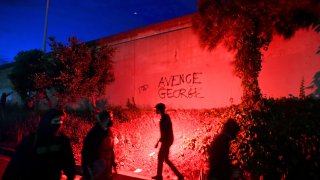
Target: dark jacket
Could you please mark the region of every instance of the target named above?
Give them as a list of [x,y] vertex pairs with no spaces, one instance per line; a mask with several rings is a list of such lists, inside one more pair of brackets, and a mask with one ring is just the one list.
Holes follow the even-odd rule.
[[226,180],[230,179],[231,177],[232,166],[229,157],[230,143],[231,139],[227,136],[221,132],[214,140],[211,144],[209,153],[209,164],[210,168],[209,173],[209,179]]
[[112,174],[112,166],[114,162],[113,137],[110,129],[105,130],[101,128],[101,126],[97,123],[89,132],[85,138],[83,145],[82,154],[82,166],[84,174],[84,178],[87,179],[92,179],[92,176],[94,176],[94,171],[92,175],[92,172],[87,168],[93,168],[93,164],[98,160],[103,161],[104,171],[105,171],[103,175],[104,179],[108,179]]
[[172,145],[174,140],[172,124],[170,117],[168,114],[165,114],[161,116],[160,123],[160,134],[161,132],[160,141],[161,143],[167,145]]
[[18,146],[14,155],[9,163],[3,176],[3,180],[44,180],[42,179],[51,180],[60,180],[61,176],[62,169],[66,175],[69,179],[74,179],[75,173],[75,163],[72,151],[69,140],[64,134],[60,134],[55,136],[41,137],[37,134],[31,134],[22,140],[22,141]]
[[61,125],[55,124],[51,124],[51,121],[54,117],[61,116],[63,112],[55,109],[51,109],[44,115],[39,124],[39,127],[36,134],[31,134],[23,139],[21,143],[17,146],[16,152],[9,163],[3,176],[3,180],[51,180],[60,180],[61,176],[61,171],[63,171],[69,180],[74,179],[75,175],[75,162],[71,146],[68,137],[58,131]]

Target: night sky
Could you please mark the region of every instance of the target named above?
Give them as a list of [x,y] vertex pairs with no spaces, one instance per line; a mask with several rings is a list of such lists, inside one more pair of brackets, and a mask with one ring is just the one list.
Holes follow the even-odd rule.
[[[66,42],[69,37],[73,35],[84,42],[119,33],[158,22],[188,14],[195,12],[197,8],[197,0],[50,0],[50,5],[49,9],[47,37],[54,36],[57,41]],[[13,62],[14,57],[19,52],[34,49],[42,49],[44,30],[46,7],[46,0],[0,0],[0,65],[6,63]],[[47,45],[47,52],[51,50]]]

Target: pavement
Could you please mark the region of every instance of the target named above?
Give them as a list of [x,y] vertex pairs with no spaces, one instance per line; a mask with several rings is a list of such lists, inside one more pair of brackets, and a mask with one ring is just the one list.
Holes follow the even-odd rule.
[[[0,180],[5,170],[7,165],[10,160],[10,156],[12,156],[14,152],[14,149],[4,147],[0,147]],[[113,180],[150,180],[151,178],[143,176],[133,173],[125,171],[118,170],[118,172],[117,174],[113,174]],[[76,170],[78,174],[76,175],[75,180],[80,180],[81,178],[80,171],[81,167],[79,166],[78,165]],[[63,175],[61,179],[62,180],[66,180],[66,176]]]

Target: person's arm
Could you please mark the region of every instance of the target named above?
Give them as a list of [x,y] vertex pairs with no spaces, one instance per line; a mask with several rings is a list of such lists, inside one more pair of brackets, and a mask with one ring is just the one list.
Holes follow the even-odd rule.
[[66,136],[65,145],[64,162],[63,166],[63,170],[65,174],[66,175],[68,180],[73,180],[75,176],[75,160],[74,158],[72,148],[69,140]]
[[114,172],[117,173],[117,165],[115,161],[115,155],[113,147],[112,150],[112,163],[113,161],[112,165],[114,169]]
[[23,173],[22,172],[24,168],[29,168],[27,167],[23,167],[26,163],[26,158],[31,155],[27,153],[31,152],[30,151],[30,148],[32,148],[32,143],[30,140],[31,137],[29,136],[25,138],[24,138],[21,143],[17,146],[15,154],[13,156],[8,164],[2,177],[2,180],[7,180],[18,179],[22,178],[20,177]]
[[159,142],[161,142],[161,138],[160,138],[155,145],[155,149],[156,147],[157,149]]
[[99,141],[98,138],[94,132],[93,129],[91,129],[86,136],[83,142],[83,146],[81,156],[82,154],[82,162],[83,176],[84,178],[89,180],[93,178],[93,173],[91,168],[90,165],[92,165],[94,158],[94,157],[97,153],[95,150],[97,149],[98,141]]
[[[15,154],[9,162],[6,168],[2,177],[2,180],[9,180],[16,179],[20,179],[19,175],[23,174],[21,173],[21,169],[20,165],[21,161],[18,154],[17,155],[17,151]],[[19,151],[18,153],[20,153]]]
[[114,144],[114,138],[113,134],[111,130],[109,130],[108,136],[110,136],[110,143],[112,152],[111,153],[112,166],[114,170],[115,173],[117,173],[117,162],[116,164],[115,159]]

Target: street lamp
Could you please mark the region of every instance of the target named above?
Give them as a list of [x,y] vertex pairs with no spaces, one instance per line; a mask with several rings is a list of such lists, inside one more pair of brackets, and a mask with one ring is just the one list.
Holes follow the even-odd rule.
[[46,41],[47,31],[48,17],[49,3],[50,0],[47,0],[46,5],[46,11],[45,22],[44,29],[43,44],[43,53],[46,53]]

